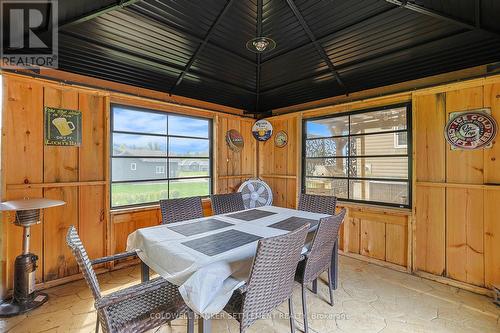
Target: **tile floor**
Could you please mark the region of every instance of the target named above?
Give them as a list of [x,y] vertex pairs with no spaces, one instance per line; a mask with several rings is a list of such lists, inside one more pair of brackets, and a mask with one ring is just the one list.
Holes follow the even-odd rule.
[[[492,304],[490,299],[473,293],[350,258],[341,257],[340,274],[340,287],[335,292],[335,306],[331,308],[326,301],[328,297],[327,285],[323,282],[319,282],[319,297],[308,293],[308,303],[310,311],[309,327],[311,333],[344,332],[399,332],[500,332],[500,308]],[[81,280],[47,290],[51,300],[40,308],[28,314],[0,321],[0,332],[94,332],[96,316],[93,307],[93,299],[85,283]],[[140,274],[139,266],[135,266],[99,276],[103,292],[111,292],[138,282]],[[273,313],[272,318],[258,321],[247,332],[289,332],[288,320],[284,317],[288,306],[284,304]],[[213,333],[238,333],[238,323],[223,314],[220,319],[213,321]],[[172,323],[171,327],[166,326],[153,331],[159,333],[175,333],[186,332],[184,320],[180,319]],[[294,294],[295,311],[300,314],[300,288],[297,284]],[[302,329],[302,324],[298,324],[298,328]]]

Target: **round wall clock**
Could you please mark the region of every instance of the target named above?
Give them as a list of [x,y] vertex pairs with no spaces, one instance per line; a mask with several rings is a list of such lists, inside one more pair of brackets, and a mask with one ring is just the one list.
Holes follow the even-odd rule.
[[450,118],[445,129],[445,135],[446,139],[451,146],[457,149],[461,149],[470,150],[484,148],[491,144],[497,133],[497,125],[495,119],[488,114],[481,112],[465,112],[463,113],[456,113],[457,115],[450,114]]
[[226,131],[226,142],[228,146],[232,151],[239,152],[243,149],[244,145],[244,140],[242,136],[237,130],[233,129]]
[[264,119],[256,121],[252,127],[252,131],[253,135],[257,140],[262,141],[267,141],[271,136],[273,132],[272,124],[268,121]]
[[284,147],[287,145],[288,139],[287,133],[284,131],[279,131],[275,136],[275,145],[280,148]]

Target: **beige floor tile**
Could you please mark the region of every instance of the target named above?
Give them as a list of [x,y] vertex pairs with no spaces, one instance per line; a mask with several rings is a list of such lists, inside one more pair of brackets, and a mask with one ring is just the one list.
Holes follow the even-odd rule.
[[[318,285],[318,295],[307,292],[309,327],[311,333],[328,333],[347,332],[351,333],[440,332],[500,332],[499,320],[500,316],[500,308],[494,306],[488,298],[452,287],[350,258],[340,257],[340,286],[334,293],[335,306],[330,307],[326,273],[322,275]],[[52,288],[46,291],[50,297],[49,301],[40,308],[26,315],[0,320],[0,332],[19,333],[60,332],[83,333],[94,332],[96,316],[93,306],[93,297],[84,281],[80,280],[65,285]],[[104,294],[125,288],[139,282],[140,276],[140,265],[100,275],[101,288]],[[257,321],[247,332],[256,333],[289,332],[288,307],[286,301],[268,318]],[[213,333],[239,333],[239,323],[226,314],[213,321]],[[171,323],[148,333],[186,333],[186,319],[178,319]],[[303,329],[302,318],[301,287],[296,283],[293,298],[297,329]]]

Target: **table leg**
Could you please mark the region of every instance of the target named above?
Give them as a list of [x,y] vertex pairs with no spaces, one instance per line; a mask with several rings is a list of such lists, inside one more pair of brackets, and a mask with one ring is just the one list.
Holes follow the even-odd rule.
[[210,333],[212,332],[211,325],[212,324],[211,319],[205,319],[200,317],[198,320],[198,333]]
[[333,280],[333,289],[335,290],[337,289],[338,277],[338,237],[337,239],[334,246],[333,251],[331,266],[330,273],[330,278],[332,282]]
[[144,282],[149,281],[149,267],[146,263],[142,262],[141,263],[141,281]]

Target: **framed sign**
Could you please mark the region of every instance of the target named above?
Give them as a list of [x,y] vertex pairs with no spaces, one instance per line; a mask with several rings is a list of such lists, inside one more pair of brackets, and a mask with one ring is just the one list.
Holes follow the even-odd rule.
[[279,131],[275,136],[275,145],[279,148],[285,147],[287,145],[288,139],[287,133],[284,131]]
[[227,144],[230,149],[236,152],[240,152],[243,149],[244,145],[244,140],[242,136],[237,130],[233,129],[226,131],[226,138],[225,136],[226,142]]
[[490,115],[491,113],[490,109],[479,109],[465,112],[460,112],[450,113],[449,119],[445,129],[445,135],[446,139],[453,149],[471,150],[491,147],[492,143],[497,133],[497,125],[495,119]]
[[272,124],[268,121],[264,119],[256,121],[252,127],[252,131],[253,135],[257,140],[262,141],[266,141],[272,136],[273,130]]
[[82,128],[81,121],[81,112],[77,110],[71,110],[47,107],[44,108],[45,145],[60,146],[79,146],[81,143],[81,132]]

